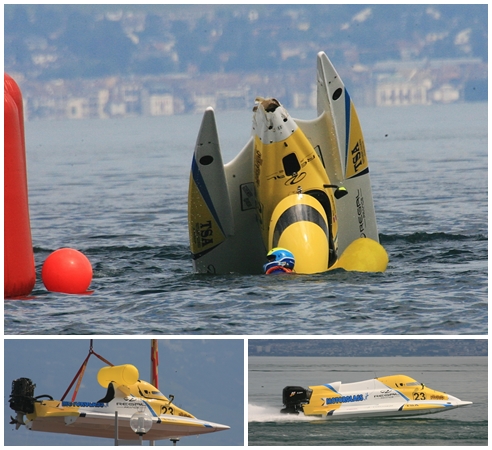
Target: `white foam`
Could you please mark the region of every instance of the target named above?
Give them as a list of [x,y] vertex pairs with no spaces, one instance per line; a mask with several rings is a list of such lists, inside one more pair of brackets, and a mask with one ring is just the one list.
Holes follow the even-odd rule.
[[248,404],[248,422],[288,422],[299,421],[312,420],[313,418],[309,418],[301,414],[297,415],[293,414],[286,414],[280,413],[280,407],[266,406],[257,405],[253,404]]

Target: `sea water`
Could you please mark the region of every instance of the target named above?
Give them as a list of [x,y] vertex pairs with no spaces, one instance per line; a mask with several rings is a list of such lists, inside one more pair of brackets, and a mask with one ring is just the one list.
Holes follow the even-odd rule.
[[[422,446],[433,445],[450,446],[487,445],[488,433],[488,357],[268,357],[249,357],[248,370],[249,375],[248,420],[248,445],[293,446],[312,445],[335,446]],[[409,376],[431,388],[448,393],[464,401],[470,401],[474,404],[440,413],[399,419],[391,418],[364,418],[333,421],[321,420],[310,417],[281,414],[282,402],[282,389],[289,385],[305,387],[339,381],[346,383],[367,380],[379,376],[392,375],[401,373]]]
[[[261,334],[487,334],[487,103],[358,109],[365,137],[380,238],[390,257],[387,272],[375,274],[336,272],[286,277],[193,274],[187,227],[187,197],[191,159],[202,115],[104,120],[40,121],[26,122],[26,138],[30,211],[37,280],[32,296],[26,300],[7,300],[4,305],[5,334]],[[94,272],[91,295],[69,295],[46,292],[40,276],[43,262],[51,252],[63,246],[79,249],[90,259]],[[251,133],[251,111],[218,113],[217,120],[224,161],[228,162],[241,150]],[[314,111],[291,111],[292,116],[307,119],[316,117]]]

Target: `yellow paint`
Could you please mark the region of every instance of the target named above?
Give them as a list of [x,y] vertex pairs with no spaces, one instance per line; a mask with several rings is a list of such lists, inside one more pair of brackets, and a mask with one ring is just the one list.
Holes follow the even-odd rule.
[[[314,189],[325,191],[329,198],[332,209],[332,213],[336,218],[335,200],[333,196],[333,189],[324,189],[323,184],[330,184],[328,177],[316,152],[300,128],[297,128],[286,140],[272,143],[264,143],[255,135],[254,165],[255,171],[255,187],[258,201],[257,209],[263,240],[267,247],[270,221],[273,211],[281,200],[290,195],[296,193],[299,186],[304,192]],[[283,158],[293,153],[296,155],[300,168],[296,174],[286,175],[283,164]]]
[[332,403],[327,406],[325,399],[328,398],[340,398],[343,396],[337,393],[323,385],[317,386],[310,386],[309,389],[313,390],[309,404],[303,406],[304,414],[308,416],[313,415],[326,415],[328,411],[336,410],[340,408],[343,403]]
[[[325,193],[330,204],[333,240],[335,247],[333,251],[337,252],[337,240],[338,226],[335,201],[332,188],[322,187],[331,183],[318,155],[300,128],[297,128],[288,138],[283,141],[271,143],[264,143],[255,135],[254,166],[254,172],[255,188],[257,196],[257,213],[263,240],[268,249],[277,246],[284,247],[293,253],[296,261],[295,272],[308,274],[326,271],[328,267],[329,253],[329,244],[328,239],[319,226],[307,221],[300,220],[292,224],[284,230],[278,242],[272,245],[274,228],[280,215],[290,206],[296,203],[304,203],[313,206],[322,216],[328,229],[328,222],[325,211],[317,199],[308,195],[298,195],[298,189],[303,193],[312,190],[321,191]],[[282,159],[294,153],[299,167],[296,173],[286,173]]]
[[352,242],[345,250],[334,265],[330,269],[334,269],[341,268],[348,271],[369,272],[384,272],[387,267],[389,259],[386,251],[382,245],[372,239],[366,238],[359,238]]
[[440,404],[436,404],[420,403],[421,404],[416,403],[414,404],[407,404],[403,405],[402,409],[403,411],[407,410],[417,410],[432,409],[445,408],[445,406]]
[[110,382],[114,382],[120,385],[131,385],[137,382],[139,375],[138,369],[134,366],[130,364],[124,364],[126,365],[112,366],[106,366],[100,369],[97,375],[97,379],[99,383],[102,387],[107,388]]
[[[311,222],[303,220],[299,220],[294,222],[287,227],[280,236],[276,246],[287,249],[294,254],[295,262],[294,272],[298,273],[307,274],[323,272],[327,270],[329,249],[328,237],[320,226]],[[296,194],[287,197],[280,201],[273,212],[270,224],[268,244],[269,248],[274,247],[273,238],[275,227],[279,219],[286,210],[297,205],[306,205],[315,209],[321,216],[326,229],[328,229],[328,221],[324,210],[319,202],[314,198],[308,195]]]
[[129,393],[138,398],[142,398],[150,405],[157,415],[169,415],[193,418],[195,417],[183,409],[175,405],[154,386],[146,381],[139,380],[134,384],[127,386]]
[[218,245],[224,241],[225,237],[202,196],[192,177],[190,177],[189,196],[188,204],[194,207],[189,207],[188,214],[189,231],[191,252],[195,254],[208,250]]
[[358,116],[353,103],[351,101],[350,110],[351,110],[350,117],[350,124],[347,160],[346,163],[346,171],[345,178],[348,179],[360,173],[369,167],[365,148],[365,144]]
[[381,382],[390,388],[397,390],[411,400],[416,402],[424,400],[428,401],[431,400],[448,400],[449,396],[445,393],[431,389],[423,384],[418,382],[412,378],[405,375],[393,375],[391,376],[376,378]]
[[35,420],[37,418],[62,417],[67,416],[79,416],[80,409],[78,406],[64,407],[58,406],[62,404],[59,400],[44,400],[43,402],[34,402],[34,413],[30,414],[26,414],[27,419],[31,421]]
[[297,273],[307,274],[318,273],[326,271],[328,266],[328,254],[329,250],[326,236],[320,227],[308,221],[299,221],[290,226],[285,230],[280,239],[278,245],[284,248],[288,248],[294,255],[296,263],[294,271]]

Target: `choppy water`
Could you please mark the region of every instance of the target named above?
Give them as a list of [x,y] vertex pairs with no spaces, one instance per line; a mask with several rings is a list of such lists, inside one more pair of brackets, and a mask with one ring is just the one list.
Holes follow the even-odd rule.
[[[385,274],[363,274],[339,272],[291,277],[194,275],[192,268],[187,232],[187,196],[189,169],[201,115],[95,121],[27,122],[26,127],[28,174],[32,233],[38,279],[31,300],[4,302],[5,334],[358,334],[487,334],[487,104],[464,104],[456,105],[398,108],[363,108],[358,111],[366,139],[380,238],[391,259]],[[40,279],[41,267],[48,254],[61,247],[75,247],[86,254],[94,266],[93,295],[67,295],[47,292]],[[243,146],[250,134],[251,112],[218,114],[218,123],[225,162],[231,160]],[[314,112],[291,112],[294,117],[314,118]]]
[[[487,357],[369,357],[362,358],[322,357],[250,357],[248,366],[249,372],[248,444],[255,446],[344,445],[402,446],[453,445],[464,446],[488,444],[488,389]],[[313,420],[309,417],[280,414],[282,406],[282,388],[288,385],[308,386],[337,381],[354,382],[397,373],[406,374],[434,389],[447,392],[463,400],[472,401],[472,405],[436,414],[401,419],[387,418],[356,419],[333,421]]]

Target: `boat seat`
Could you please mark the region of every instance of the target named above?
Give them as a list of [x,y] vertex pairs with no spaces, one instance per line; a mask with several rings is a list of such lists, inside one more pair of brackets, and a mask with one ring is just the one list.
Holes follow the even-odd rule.
[[103,399],[99,400],[98,403],[109,403],[115,396],[115,389],[113,383],[114,382],[110,382],[108,386],[107,392],[106,395]]

